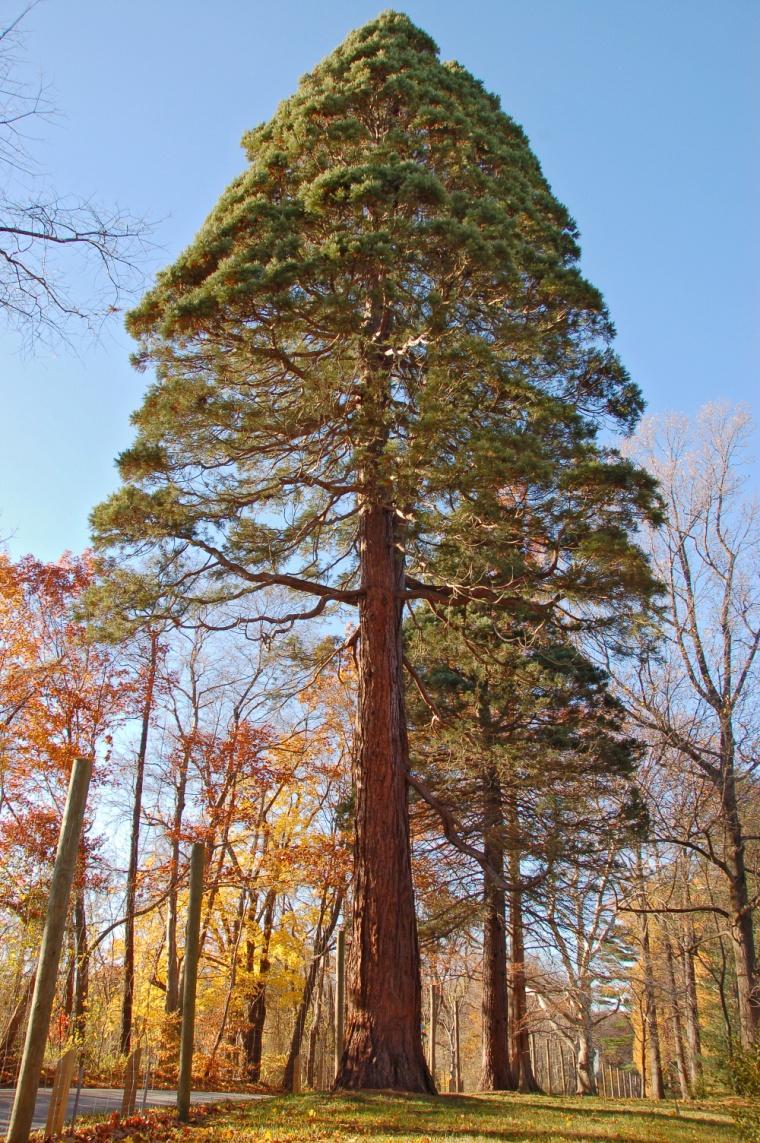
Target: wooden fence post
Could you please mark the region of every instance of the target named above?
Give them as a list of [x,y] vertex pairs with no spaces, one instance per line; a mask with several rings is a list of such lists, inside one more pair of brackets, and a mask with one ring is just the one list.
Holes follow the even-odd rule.
[[564,1050],[562,1042],[560,1040],[559,1047],[560,1071],[561,1077],[562,1091],[561,1093],[563,1096],[567,1094],[566,1073],[565,1069]]
[[76,1064],[76,1051],[71,1047],[60,1058],[56,1067],[47,1118],[45,1132],[46,1137],[59,1134],[63,1128],[69,1093]]
[[205,847],[200,843],[195,843],[192,848],[190,870],[190,887],[184,961],[184,982],[181,1025],[179,1075],[177,1097],[178,1117],[181,1122],[188,1122],[191,1094],[197,976],[199,955],[200,927],[205,857]]
[[78,850],[92,768],[92,760],[77,757],[73,764],[49,894],[47,913],[40,950],[30,1014],[17,1086],[5,1143],[27,1143],[31,1129],[40,1076],[47,1040],[71,889],[74,878]]
[[123,1072],[123,1094],[121,1110],[122,1117],[127,1117],[134,1114],[140,1077],[139,1073],[141,1057],[141,1048],[139,1044],[131,1053],[128,1058]]

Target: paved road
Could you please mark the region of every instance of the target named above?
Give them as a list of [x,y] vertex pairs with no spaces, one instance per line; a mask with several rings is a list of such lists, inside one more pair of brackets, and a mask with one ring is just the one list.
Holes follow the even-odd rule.
[[[115,1089],[98,1089],[82,1088],[78,1105],[78,1115],[103,1115],[104,1119],[114,1110],[119,1111],[121,1106],[122,1091]],[[192,1103],[216,1103],[228,1100],[239,1101],[249,1101],[267,1097],[259,1095],[203,1091],[193,1093]],[[39,1089],[32,1128],[40,1129],[45,1127],[51,1093],[50,1089]],[[148,1090],[145,1107],[176,1107],[176,1091]],[[14,1093],[12,1089],[0,1089],[0,1134],[4,1135],[8,1126]],[[69,1097],[66,1121],[67,1125],[74,1110],[75,1087]],[[142,1110],[144,1091],[138,1093],[136,1111]]]

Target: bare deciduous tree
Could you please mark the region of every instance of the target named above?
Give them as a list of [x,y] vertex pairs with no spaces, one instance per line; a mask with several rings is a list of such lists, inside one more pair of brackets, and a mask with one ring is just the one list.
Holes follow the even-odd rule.
[[50,117],[53,110],[44,88],[27,83],[23,77],[23,62],[21,24],[36,3],[28,3],[0,32],[0,309],[6,322],[21,333],[27,347],[40,340],[59,340],[76,323],[96,330],[105,318],[119,310],[121,299],[141,284],[140,262],[146,251],[147,224],[119,208],[104,209],[89,198],[63,195],[47,184],[33,155],[29,130],[33,124]]
[[712,404],[704,408],[693,425],[683,415],[648,419],[632,442],[632,450],[658,479],[667,505],[668,525],[649,536],[649,549],[656,570],[667,589],[660,654],[643,654],[635,670],[614,671],[633,719],[652,744],[652,756],[702,793],[691,800],[699,813],[672,816],[670,840],[703,857],[720,870],[726,890],[726,913],[734,951],[741,1041],[745,1047],[756,1038],[760,1021],[760,988],[753,931],[753,912],[758,900],[756,874],[748,859],[748,844],[756,839],[748,828],[748,810],[757,791],[758,670],[760,639],[760,506],[748,491],[748,450],[751,422],[748,410]]

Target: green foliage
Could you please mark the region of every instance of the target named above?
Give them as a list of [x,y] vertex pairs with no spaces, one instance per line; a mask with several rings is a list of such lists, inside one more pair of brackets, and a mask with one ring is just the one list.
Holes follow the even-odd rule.
[[320,613],[330,600],[355,604],[357,511],[368,501],[393,508],[407,563],[410,599],[430,591],[461,602],[480,592],[518,608],[573,603],[596,621],[618,619],[656,589],[646,561],[629,537],[642,516],[655,519],[659,511],[653,480],[595,439],[600,424],[629,429],[641,412],[641,396],[610,347],[614,331],[600,294],[580,274],[576,228],[564,207],[553,197],[523,132],[459,64],[439,62],[434,42],[400,13],[387,12],[355,32],[304,79],[271,119],[243,139],[250,166],[230,185],[197,236],[127,320],[139,344],[136,363],[157,373],[135,418],[137,441],[118,461],[125,486],[94,512],[98,543],[156,555],[158,595],[178,584],[201,601],[235,596],[243,613],[250,596],[274,585],[317,596],[301,610],[275,609],[275,620]]

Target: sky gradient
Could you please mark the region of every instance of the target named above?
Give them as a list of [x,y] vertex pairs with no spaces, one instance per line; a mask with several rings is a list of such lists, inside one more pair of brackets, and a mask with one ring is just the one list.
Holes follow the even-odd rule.
[[[556,195],[566,204],[580,227],[584,273],[603,291],[618,330],[618,350],[654,413],[673,408],[693,412],[707,400],[748,401],[758,412],[759,264],[760,6],[755,0],[455,0],[421,0],[398,6],[437,40],[443,59],[455,58],[500,96],[503,108],[524,127]],[[45,0],[26,17],[26,75],[45,77],[61,116],[38,126],[31,145],[54,186],[153,218],[156,248],[147,273],[169,262],[186,246],[228,182],[243,168],[240,135],[270,116],[279,101],[294,90],[300,76],[337,45],[351,29],[376,16],[381,7],[363,0],[281,0],[276,5],[255,0],[132,0],[128,5],[91,0]],[[88,544],[87,513],[117,484],[113,458],[130,440],[129,412],[138,406],[147,379],[129,368],[130,343],[117,316],[98,344],[84,338],[71,346],[22,356],[15,336],[0,332],[3,398],[0,419],[0,533],[14,557],[29,551],[46,560]],[[19,8],[0,0],[4,25]]]

